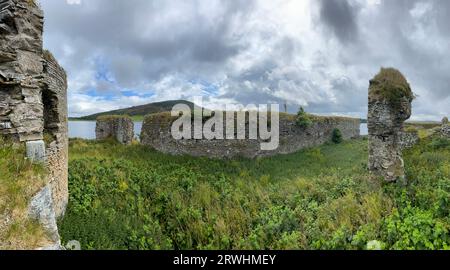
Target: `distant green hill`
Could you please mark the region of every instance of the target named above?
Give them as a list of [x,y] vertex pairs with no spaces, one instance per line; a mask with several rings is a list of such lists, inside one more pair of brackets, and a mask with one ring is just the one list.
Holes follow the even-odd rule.
[[162,112],[171,111],[173,107],[177,104],[185,104],[189,106],[193,111],[195,104],[191,102],[183,100],[171,100],[173,101],[168,101],[152,103],[144,105],[137,106],[116,110],[99,113],[77,118],[70,118],[70,120],[82,120],[95,121],[99,116],[108,115],[127,115],[131,117],[135,120],[142,120],[144,116],[149,114]]

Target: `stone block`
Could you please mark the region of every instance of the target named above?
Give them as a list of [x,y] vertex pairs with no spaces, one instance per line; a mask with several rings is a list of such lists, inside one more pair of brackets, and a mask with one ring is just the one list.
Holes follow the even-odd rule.
[[30,203],[28,210],[28,214],[30,218],[38,221],[43,227],[50,237],[52,241],[56,242],[60,242],[60,237],[58,231],[52,196],[51,188],[48,184],[39,192],[33,197]]
[[31,160],[33,162],[45,162],[45,144],[43,140],[38,140],[40,141],[30,141],[26,142],[26,152],[27,158]]

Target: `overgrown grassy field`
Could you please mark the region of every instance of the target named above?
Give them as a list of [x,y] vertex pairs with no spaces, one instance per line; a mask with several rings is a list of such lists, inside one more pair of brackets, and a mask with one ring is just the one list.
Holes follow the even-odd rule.
[[139,145],[124,146],[109,142],[74,140],[70,141],[70,164],[69,175],[70,202],[66,216],[59,224],[63,242],[76,239],[81,242],[83,249],[362,249],[380,246],[384,249],[450,249],[450,140],[427,138],[414,148],[405,152],[406,169],[410,184],[406,187],[392,185],[381,185],[379,179],[372,179],[367,171],[367,140],[363,139],[349,141],[341,144],[330,144],[289,155],[253,160],[213,160],[202,158],[168,156]]
[[30,220],[27,214],[28,203],[31,197],[38,192],[40,188],[44,185],[44,179],[46,172],[42,165],[33,164],[29,161],[25,159],[25,150],[23,146],[18,146],[6,141],[0,137],[0,250],[5,249],[33,249],[51,243],[40,225]]

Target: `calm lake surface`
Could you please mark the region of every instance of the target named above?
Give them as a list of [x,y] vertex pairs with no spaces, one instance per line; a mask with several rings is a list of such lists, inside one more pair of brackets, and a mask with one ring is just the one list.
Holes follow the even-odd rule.
[[[72,138],[95,139],[95,130],[96,122],[94,121],[69,121],[69,137]],[[141,131],[142,126],[142,122],[135,122],[135,127],[134,125],[135,132],[135,136],[139,137],[139,135]],[[361,135],[368,135],[368,129],[367,124],[361,124]]]
[[362,136],[368,135],[368,127],[367,123],[364,123],[360,125],[360,135],[364,135]]

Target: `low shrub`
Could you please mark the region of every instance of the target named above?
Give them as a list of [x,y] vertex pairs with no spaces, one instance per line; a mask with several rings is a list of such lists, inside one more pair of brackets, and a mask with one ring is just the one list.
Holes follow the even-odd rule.
[[296,123],[299,126],[304,128],[309,127],[313,123],[311,118],[304,110],[301,106],[297,114]]
[[341,131],[337,128],[333,130],[332,135],[332,142],[336,143],[334,144],[339,144],[343,142],[343,136]]
[[435,149],[447,148],[450,147],[450,140],[446,138],[438,137],[439,138],[434,138],[431,143],[430,146]]

